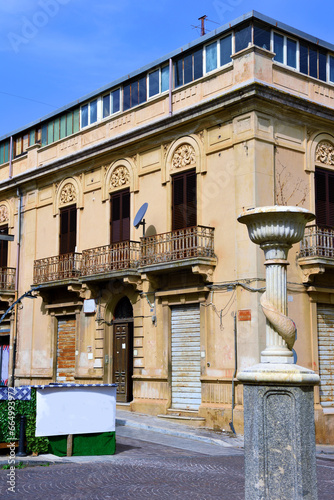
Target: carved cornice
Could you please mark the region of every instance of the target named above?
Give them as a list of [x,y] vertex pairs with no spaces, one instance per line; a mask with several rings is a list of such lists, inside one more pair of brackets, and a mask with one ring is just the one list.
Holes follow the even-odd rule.
[[110,182],[110,186],[113,188],[125,186],[129,184],[130,180],[130,175],[128,169],[124,166],[118,166],[120,167],[116,167],[114,171],[112,172]]
[[333,144],[327,141],[321,141],[318,145],[316,149],[315,160],[326,165],[330,165],[333,166],[334,164],[334,148]]
[[172,168],[182,168],[196,165],[196,156],[195,149],[191,145],[187,144],[183,144],[178,147],[174,153],[172,160]]

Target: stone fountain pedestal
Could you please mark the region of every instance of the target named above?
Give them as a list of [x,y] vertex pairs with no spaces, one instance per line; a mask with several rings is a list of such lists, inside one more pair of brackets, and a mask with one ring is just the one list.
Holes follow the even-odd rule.
[[306,223],[314,219],[314,215],[305,209],[294,207],[275,206],[253,209],[245,212],[238,217],[238,221],[247,225],[250,239],[261,247],[265,254],[266,278],[266,292],[261,298],[261,305],[266,318],[266,347],[261,354],[261,363],[244,370],[237,375],[244,387],[245,484],[245,500],[297,500],[302,499],[317,500],[317,492],[313,386],[319,383],[319,376],[312,371],[294,364],[292,349],[295,339],[295,324],[287,315],[287,291],[286,282],[288,252],[292,245],[302,239]]

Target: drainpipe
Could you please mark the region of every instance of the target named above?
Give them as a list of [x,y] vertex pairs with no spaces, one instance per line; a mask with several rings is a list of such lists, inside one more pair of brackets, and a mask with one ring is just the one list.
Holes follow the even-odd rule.
[[235,312],[234,317],[234,351],[235,349],[234,355],[235,363],[235,367],[232,380],[232,416],[231,420],[229,424],[231,429],[234,434],[236,434],[233,423],[233,413],[235,405],[235,379],[237,371],[237,316]]
[[276,153],[277,147],[275,143],[274,147],[273,158],[273,167],[274,185],[274,205],[277,205],[277,197],[276,188],[277,190],[276,183]]
[[[17,246],[16,268],[15,289],[15,301],[17,300],[18,296],[19,281],[20,259],[21,230],[21,219],[22,195],[19,189],[17,189],[18,203],[18,223]],[[14,387],[15,383],[15,373],[16,355],[17,335],[18,313],[18,304],[16,304],[14,311],[14,330],[13,347],[12,370],[12,380],[11,386]]]
[[173,69],[172,58],[170,58],[169,61],[169,116],[172,116],[173,113],[172,108],[172,83]]
[[12,155],[13,149],[13,138],[11,135],[10,139],[9,156],[9,178],[11,179],[13,175],[12,163],[12,159],[13,153]]

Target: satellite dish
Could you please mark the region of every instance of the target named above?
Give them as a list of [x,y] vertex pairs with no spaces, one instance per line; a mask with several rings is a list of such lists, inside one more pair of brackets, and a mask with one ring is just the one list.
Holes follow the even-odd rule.
[[143,236],[145,236],[145,221],[144,217],[148,207],[148,203],[144,203],[137,212],[136,216],[135,217],[133,225],[134,225],[137,230],[141,224],[142,226],[143,224]]

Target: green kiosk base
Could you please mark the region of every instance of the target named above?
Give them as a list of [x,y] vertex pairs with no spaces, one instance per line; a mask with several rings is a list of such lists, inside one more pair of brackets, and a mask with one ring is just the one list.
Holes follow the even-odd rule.
[[[115,454],[116,446],[116,437],[115,432],[105,432],[103,433],[81,434],[73,435],[72,456],[82,456],[105,455],[110,455]],[[49,441],[49,452],[57,456],[62,457],[67,456],[67,436],[52,436],[48,437]]]

